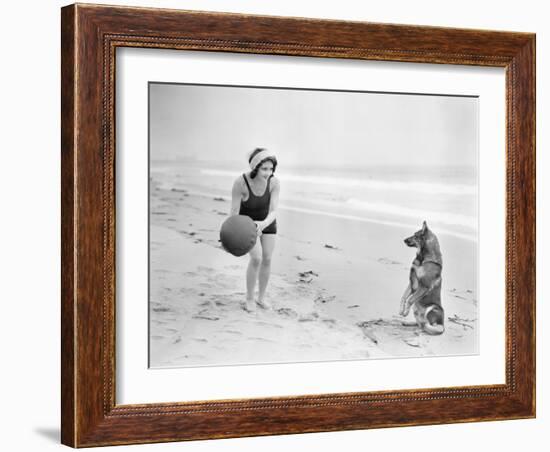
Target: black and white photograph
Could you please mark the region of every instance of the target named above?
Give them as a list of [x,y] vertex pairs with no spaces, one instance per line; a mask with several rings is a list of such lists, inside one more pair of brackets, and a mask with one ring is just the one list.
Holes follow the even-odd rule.
[[478,354],[478,98],[473,96],[283,88],[279,87],[205,85],[149,82],[149,367],[158,368],[469,355]]
[[114,452],[248,452],[381,450],[463,452],[486,443],[497,452],[544,451],[550,429],[549,337],[544,323],[550,316],[550,237],[550,176],[550,127],[550,75],[548,5],[539,1],[442,3],[434,0],[412,2],[196,0],[38,1],[4,3],[2,35],[4,96],[3,159],[3,307],[3,450],[11,452],[59,452],[66,448],[116,447]]

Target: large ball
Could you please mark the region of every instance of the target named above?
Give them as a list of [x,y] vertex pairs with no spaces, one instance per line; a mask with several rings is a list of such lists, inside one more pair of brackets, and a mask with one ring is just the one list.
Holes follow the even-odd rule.
[[249,252],[255,245],[257,238],[256,224],[254,222],[251,218],[245,215],[234,215],[227,218],[222,224],[220,232],[220,238],[223,248],[234,256],[242,256]]

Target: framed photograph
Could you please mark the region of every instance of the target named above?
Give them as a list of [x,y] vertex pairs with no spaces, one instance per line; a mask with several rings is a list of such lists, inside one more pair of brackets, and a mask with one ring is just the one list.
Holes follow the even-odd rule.
[[534,34],[77,4],[62,9],[62,443],[81,447],[535,417],[535,38]]

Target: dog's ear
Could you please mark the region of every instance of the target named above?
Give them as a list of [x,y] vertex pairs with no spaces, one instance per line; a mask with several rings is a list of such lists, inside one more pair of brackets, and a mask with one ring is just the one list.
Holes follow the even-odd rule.
[[425,233],[428,228],[426,221],[424,219],[422,229],[422,233]]

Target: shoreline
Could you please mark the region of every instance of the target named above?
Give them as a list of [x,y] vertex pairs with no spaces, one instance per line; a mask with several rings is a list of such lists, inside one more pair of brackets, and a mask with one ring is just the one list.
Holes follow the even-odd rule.
[[[326,210],[318,210],[305,207],[295,206],[279,203],[278,210],[283,210],[292,211],[300,213],[330,217],[373,224],[381,226],[381,225],[400,228],[410,230],[418,226],[412,222],[408,222],[393,220],[386,220],[370,216],[331,212]],[[464,233],[445,228],[437,227],[438,235],[447,235],[459,239],[466,240],[475,244],[478,240],[477,235]],[[220,193],[211,193],[193,190],[173,188],[170,190],[179,191],[183,191],[190,195],[203,197],[208,199],[212,198],[216,198],[227,202],[231,202],[231,197]],[[324,204],[318,201],[318,204],[322,205]]]

